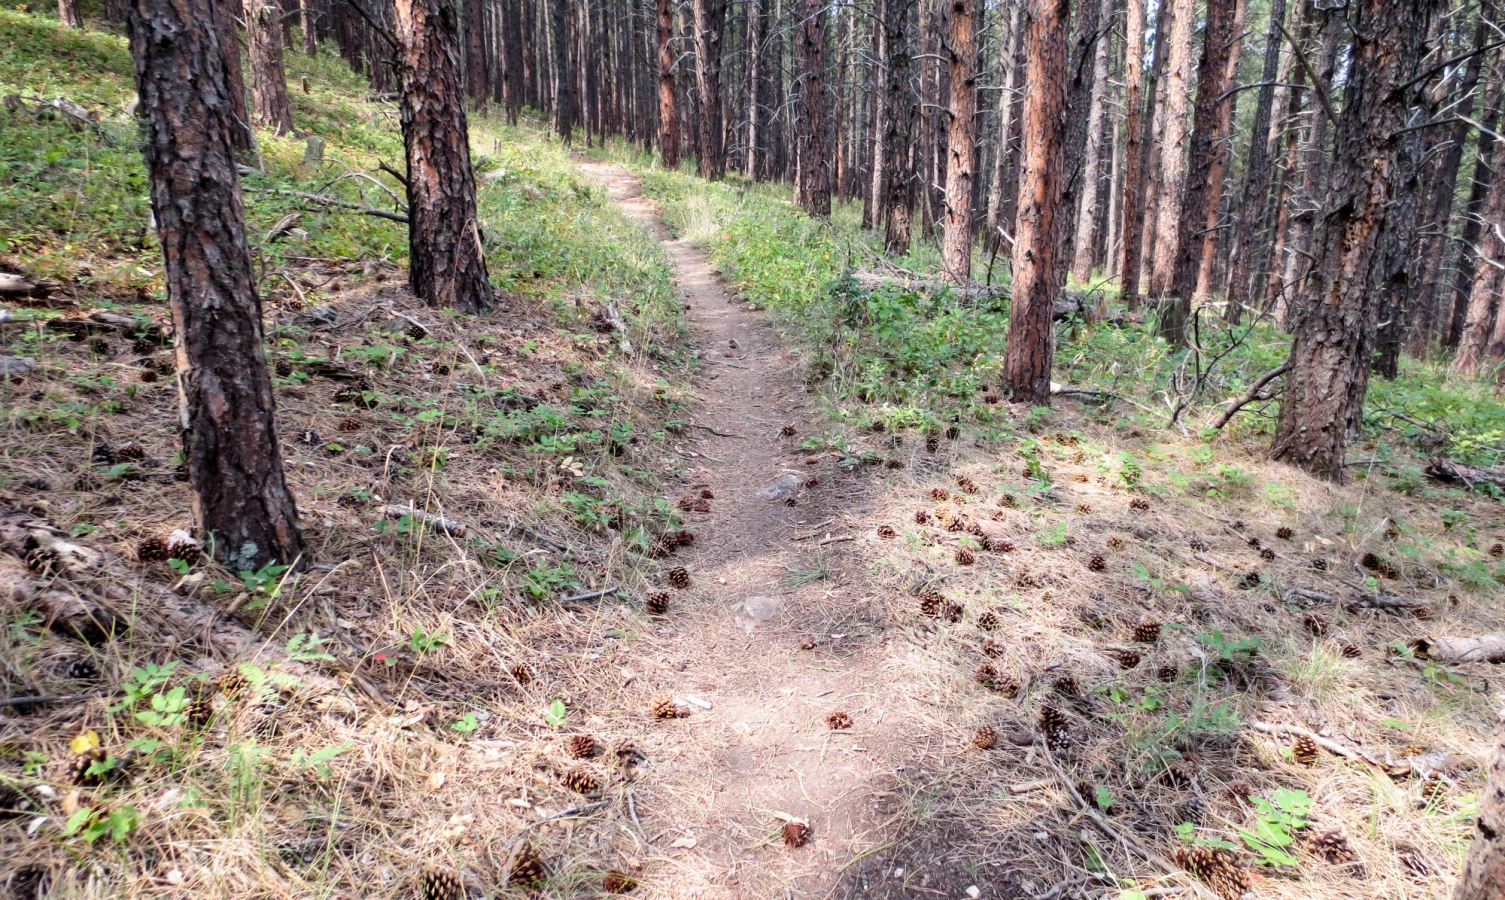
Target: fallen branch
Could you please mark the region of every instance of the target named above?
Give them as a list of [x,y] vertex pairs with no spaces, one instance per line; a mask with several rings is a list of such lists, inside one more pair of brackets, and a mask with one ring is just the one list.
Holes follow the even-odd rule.
[[1249,725],[1256,730],[1267,734],[1309,738],[1319,746],[1336,755],[1373,766],[1388,775],[1396,776],[1410,771],[1409,765],[1393,766],[1380,762],[1365,752],[1326,738],[1300,726],[1252,721]]
[[828,537],[820,541],[817,546],[823,546],[836,543],[855,541],[857,539],[853,536],[841,536],[839,537]]
[[1474,489],[1477,484],[1489,484],[1499,489],[1505,490],[1505,468],[1493,468],[1477,466],[1448,460],[1442,457],[1433,457],[1423,471],[1427,476],[1447,483],[1459,483],[1470,489]]
[[7,707],[41,705],[46,705],[95,699],[107,696],[110,692],[104,691],[96,691],[87,693],[74,695],[55,695],[25,696],[0,699],[0,707]]
[[410,516],[437,530],[454,537],[465,537],[469,530],[465,523],[450,519],[427,512],[408,504],[389,504],[382,507],[382,511],[390,518],[399,519],[406,516]]
[[632,354],[632,345],[628,335],[628,326],[620,311],[613,303],[605,302],[604,307],[606,320],[614,331],[619,335],[619,347],[622,353],[629,356]]
[[1289,370],[1290,364],[1286,363],[1262,375],[1249,389],[1246,393],[1221,414],[1211,427],[1215,431],[1221,430],[1244,406],[1254,402],[1271,399],[1275,394],[1263,394],[1263,390],[1269,383]]
[[583,593],[564,598],[559,602],[566,603],[581,602],[598,599],[611,595],[619,591],[619,587],[614,586],[603,589]]
[[1293,587],[1285,590],[1282,595],[1283,602],[1289,603],[1295,600],[1300,600],[1331,604],[1335,604],[1339,602],[1338,598],[1328,594],[1305,588]]
[[1409,640],[1408,645],[1418,659],[1453,664],[1479,662],[1495,664],[1505,663],[1505,634],[1487,634],[1467,637],[1428,636]]
[[742,436],[734,434],[722,432],[712,427],[696,423],[691,422],[687,423],[690,427],[699,428],[708,432],[716,436],[734,438],[741,438]]
[[349,202],[306,192],[283,189],[261,189],[242,186],[244,191],[294,197],[333,208],[349,209],[364,214],[382,218],[407,225],[411,221],[406,214],[379,209],[368,205]]

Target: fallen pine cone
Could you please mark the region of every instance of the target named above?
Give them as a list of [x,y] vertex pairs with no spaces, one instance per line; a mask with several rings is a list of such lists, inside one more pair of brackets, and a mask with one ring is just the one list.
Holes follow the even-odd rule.
[[838,711],[829,712],[825,718],[825,722],[829,730],[840,730],[849,729],[853,724],[850,715],[843,711]]
[[786,845],[793,848],[803,847],[808,841],[810,829],[805,823],[794,821],[789,821],[784,824],[782,831],[782,836]]
[[991,726],[984,725],[977,728],[972,741],[973,746],[980,750],[989,750],[996,746],[997,740],[997,731]]

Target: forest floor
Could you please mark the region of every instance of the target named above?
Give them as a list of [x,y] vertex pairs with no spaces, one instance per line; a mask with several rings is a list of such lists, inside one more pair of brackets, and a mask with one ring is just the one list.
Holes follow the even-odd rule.
[[[334,54],[289,57],[300,126],[327,139],[327,160],[306,164],[302,140],[262,135],[263,170],[245,176],[288,476],[314,557],[308,572],[230,572],[167,538],[190,522],[188,488],[180,479],[160,268],[147,226],[123,40],[0,8],[0,93],[73,99],[92,113],[85,126],[30,99],[0,113],[0,268],[54,283],[50,295],[0,304],[0,354],[34,364],[0,388],[0,897],[414,897],[426,872],[454,873],[470,896],[598,897],[630,878],[637,896],[673,898],[1192,898],[1239,870],[1259,898],[1445,898],[1466,848],[1501,694],[1492,666],[1422,659],[1417,638],[1504,632],[1505,518],[1496,499],[1421,479],[1414,446],[1368,435],[1353,480],[1337,487],[1268,461],[1255,426],[1214,437],[1160,425],[1138,407],[1062,398],[1049,410],[1000,402],[993,363],[977,342],[995,340],[998,310],[852,289],[832,271],[869,251],[832,244],[850,209],[831,228],[794,212],[783,189],[717,184],[566,151],[537,124],[472,120],[487,257],[503,300],[490,316],[465,319],[423,307],[402,286],[402,234],[391,223],[307,206],[266,189],[311,190],[401,152],[392,104],[371,99]],[[1093,366],[1134,374],[1099,383],[1125,393],[1163,350],[1132,324],[1061,331],[1060,372],[1076,381]],[[1420,416],[1420,376],[1380,391]],[[1178,849],[1217,863],[1197,882],[1175,863]],[[1293,727],[1318,735],[1316,753],[1295,752]],[[789,819],[809,827],[802,847],[784,843]],[[865,340],[891,341],[873,362]]]

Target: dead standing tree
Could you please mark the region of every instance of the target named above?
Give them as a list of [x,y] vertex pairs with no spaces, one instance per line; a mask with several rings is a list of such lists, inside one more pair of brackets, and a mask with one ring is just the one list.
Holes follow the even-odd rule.
[[151,200],[165,261],[169,298],[175,331],[185,463],[193,493],[196,523],[213,541],[215,555],[233,569],[255,569],[272,560],[292,564],[304,553],[294,500],[286,485],[274,422],[274,403],[264,350],[260,306],[255,291],[231,136],[236,128],[219,44],[209,0],[133,0],[127,11],[136,85],[148,127],[144,153],[151,184]]

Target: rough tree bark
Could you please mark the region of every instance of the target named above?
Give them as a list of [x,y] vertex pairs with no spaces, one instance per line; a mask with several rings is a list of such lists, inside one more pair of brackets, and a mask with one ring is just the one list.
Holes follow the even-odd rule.
[[1451,309],[1443,343],[1444,349],[1456,349],[1460,344],[1465,328],[1475,274],[1475,248],[1478,244],[1482,223],[1481,214],[1491,190],[1494,174],[1493,158],[1496,144],[1495,135],[1505,103],[1505,77],[1496,71],[1492,94],[1478,139],[1469,196],[1464,209],[1464,223],[1460,236],[1460,255],[1453,283],[1449,288],[1451,295]]
[[1084,0],[1078,3],[1071,34],[1068,59],[1067,102],[1067,129],[1063,138],[1061,163],[1066,172],[1063,188],[1060,231],[1061,248],[1056,258],[1063,279],[1074,256],[1075,224],[1080,199],[1085,192],[1084,163],[1088,141],[1088,117],[1082,114],[1089,109],[1093,83],[1093,63],[1098,43],[1108,36],[1100,20],[1100,3]]
[[209,0],[214,17],[213,21],[224,67],[227,100],[233,125],[228,136],[237,155],[249,153],[254,145],[254,134],[252,130],[250,114],[246,101],[246,91],[241,61],[236,10],[242,7],[239,0]]
[[1233,259],[1231,263],[1225,318],[1232,323],[1238,321],[1239,312],[1250,296],[1249,264],[1255,254],[1253,244],[1267,242],[1264,214],[1269,191],[1272,157],[1269,134],[1282,44],[1282,28],[1286,13],[1286,0],[1272,0],[1253,124],[1251,146],[1239,202],[1234,209]]
[[1228,155],[1228,143],[1236,94],[1230,92],[1238,62],[1245,6],[1243,0],[1209,0],[1198,74],[1197,93],[1191,137],[1187,179],[1176,234],[1177,242],[1169,294],[1181,307],[1179,315],[1161,317],[1161,337],[1177,346],[1185,342],[1184,327],[1197,289],[1204,258],[1210,265],[1218,218],[1222,208],[1223,184]]
[[657,27],[660,141],[661,162],[669,171],[679,167],[679,122],[677,93],[675,81],[675,54],[673,49],[674,27],[674,0],[656,0]]
[[1058,162],[1066,127],[1066,95],[1069,0],[1029,0],[1025,44],[1027,57],[1025,83],[1030,86],[1023,104],[1023,136],[1015,240],[1012,258],[1014,275],[1003,377],[1014,401],[1048,406],[1050,395],[1050,373],[1053,349],[1053,303],[1062,286],[1064,267],[1058,264],[1065,172]]
[[1451,364],[1452,374],[1474,376],[1485,356],[1488,344],[1496,326],[1502,293],[1505,289],[1505,239],[1505,181],[1496,179],[1490,189],[1487,202],[1481,214],[1482,234],[1472,255],[1474,276],[1465,319],[1456,355]]
[[[1286,294],[1297,292],[1288,302],[1288,312],[1300,312],[1307,272],[1311,266],[1315,221],[1322,204],[1324,189],[1328,176],[1328,140],[1330,121],[1320,105],[1321,92],[1331,88],[1344,22],[1343,10],[1322,8],[1319,48],[1313,81],[1313,109],[1301,160],[1302,182],[1298,199],[1292,206],[1300,211],[1290,216],[1290,233],[1285,240],[1290,249],[1284,280]],[[1275,268],[1269,263],[1253,270],[1252,276],[1265,284],[1267,275],[1260,268]],[[1264,301],[1262,295],[1251,296],[1251,301]]]
[[77,0],[58,0],[59,19],[68,27],[82,29],[84,25]]
[[562,138],[566,146],[570,145],[576,121],[576,89],[574,69],[572,63],[571,43],[573,12],[573,0],[550,0],[551,27],[553,36],[553,61],[555,73],[554,110],[554,127],[556,134]]
[[489,97],[489,59],[486,51],[485,0],[463,0],[465,48],[464,57],[464,85],[467,93],[478,110],[484,111]]
[[795,10],[799,25],[798,68],[802,85],[801,106],[800,200],[802,206],[812,215],[824,218],[830,216],[832,187],[829,154],[826,144],[826,129],[828,114],[824,66],[824,51],[827,5],[817,0],[799,0]]
[[[1090,281],[1097,224],[1098,183],[1101,176],[1101,152],[1104,132],[1103,123],[1108,87],[1110,39],[1106,31],[1098,40],[1095,50],[1090,104],[1087,119],[1087,141],[1082,171],[1083,190],[1081,191],[1075,225],[1076,235],[1073,245],[1074,257],[1071,268],[1072,276],[1078,284],[1084,285]],[[1098,16],[1099,22],[1111,20],[1113,0],[1102,0]]]
[[1020,20],[1023,0],[1014,0],[1009,4],[1008,37],[1000,58],[1000,68],[1004,74],[1003,86],[997,101],[998,130],[989,189],[984,244],[989,253],[996,251],[1002,240],[1001,228],[1005,226],[1004,218],[1005,178],[1008,169],[1018,74],[1017,58],[1022,29]]
[[492,295],[481,245],[474,176],[469,154],[468,127],[460,78],[458,16],[450,0],[395,0],[394,6],[401,96],[400,113],[407,158],[410,256],[409,281],[414,294],[431,305],[449,307],[465,314],[482,313],[491,307]]
[[1296,332],[1273,447],[1274,458],[1299,466],[1317,477],[1340,482],[1349,437],[1357,432],[1368,380],[1375,300],[1373,262],[1386,214],[1408,105],[1408,83],[1416,77],[1438,0],[1354,0],[1345,12],[1353,31],[1348,82],[1337,127],[1334,165],[1327,187],[1312,270],[1303,287],[1301,316]]
[[1150,274],[1150,294],[1157,298],[1168,296],[1171,288],[1187,167],[1186,152],[1192,69],[1191,58],[1195,6],[1193,0],[1166,0],[1171,18],[1164,89],[1165,97],[1163,124],[1159,144],[1160,155],[1154,249]]
[[696,68],[697,86],[700,98],[698,119],[700,154],[697,168],[700,176],[709,180],[721,180],[725,175],[726,161],[722,124],[722,43],[727,11],[727,0],[694,0],[693,7],[696,41]]
[[234,570],[255,569],[274,559],[291,565],[304,553],[294,500],[285,482],[274,420],[275,407],[264,349],[261,316],[246,237],[231,133],[235,127],[220,47],[215,31],[202,26],[215,18],[209,0],[131,0],[127,13],[135,81],[148,129],[144,152],[150,179],[152,205],[164,257],[176,342],[175,352],[180,392],[180,422],[197,526],[212,539],[215,556]]
[[951,280],[962,282],[970,277],[973,234],[972,210],[976,140],[977,91],[977,60],[976,0],[949,0],[950,8],[945,46],[950,82],[948,113],[947,153],[942,251],[942,273]]
[[1496,725],[1496,745],[1489,769],[1487,787],[1479,798],[1479,816],[1475,825],[1475,838],[1465,862],[1454,893],[1454,900],[1495,900],[1505,895],[1505,715]]
[[293,124],[283,59],[283,34],[280,19],[280,6],[273,0],[245,0],[244,6],[247,44],[251,73],[253,124],[270,128],[277,134],[292,133]]
[[908,0],[887,0],[885,11],[885,43],[888,53],[886,88],[886,104],[889,111],[885,141],[890,162],[887,167],[885,249],[889,254],[901,255],[907,252],[910,244],[912,215],[916,200],[916,156],[914,136],[919,117],[918,97],[910,87],[914,63],[909,53],[908,23],[913,4]]
[[1125,152],[1121,228],[1122,254],[1119,268],[1121,283],[1120,299],[1132,309],[1139,306],[1139,285],[1143,242],[1145,183],[1149,144],[1145,139],[1144,52],[1143,38],[1146,27],[1146,0],[1127,0],[1126,11],[1125,85]]

